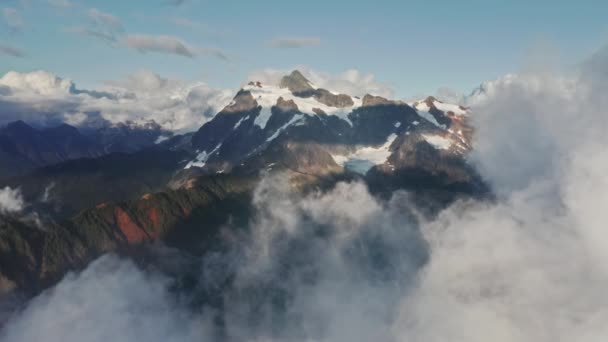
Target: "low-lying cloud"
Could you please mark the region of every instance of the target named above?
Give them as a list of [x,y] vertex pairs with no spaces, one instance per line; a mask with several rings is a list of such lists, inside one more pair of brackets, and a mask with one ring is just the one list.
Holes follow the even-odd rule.
[[[5,341],[38,341],[45,340],[50,342],[71,341],[103,342],[108,341],[126,342],[138,340],[153,341],[205,341],[203,324],[193,320],[186,310],[178,308],[167,291],[168,280],[156,273],[145,272],[137,268],[133,263],[114,256],[106,256],[94,262],[83,273],[69,275],[56,287],[33,300],[29,307],[19,315],[19,319],[11,323],[1,337]],[[28,325],[33,323],[40,324],[35,327]]]

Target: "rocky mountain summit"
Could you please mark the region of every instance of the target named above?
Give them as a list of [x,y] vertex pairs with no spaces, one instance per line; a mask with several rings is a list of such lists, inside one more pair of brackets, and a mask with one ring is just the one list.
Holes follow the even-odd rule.
[[[401,174],[413,171],[442,179],[443,183],[469,183],[474,181],[474,175],[466,163],[466,154],[471,148],[472,129],[468,123],[469,111],[465,108],[444,103],[432,97],[410,104],[368,94],[361,98],[344,94],[339,94],[315,86],[297,70],[283,77],[278,85],[269,85],[253,81],[239,91],[233,102],[202,127],[192,138],[192,146],[197,155],[184,167],[201,169],[208,173],[224,173],[256,170],[262,168],[275,170],[288,169],[300,172],[320,174],[350,172],[364,176],[373,174],[397,177]],[[310,153],[301,153],[304,149]]]

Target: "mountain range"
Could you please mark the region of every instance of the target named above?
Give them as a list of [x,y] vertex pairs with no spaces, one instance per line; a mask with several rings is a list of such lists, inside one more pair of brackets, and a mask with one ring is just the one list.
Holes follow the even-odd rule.
[[23,122],[14,122],[0,129],[0,186],[20,190],[27,205],[19,212],[0,212],[0,293],[21,292],[33,295],[57,282],[69,270],[79,269],[103,253],[115,252],[146,259],[146,246],[159,242],[195,255],[203,255],[221,244],[221,228],[229,221],[244,228],[250,217],[252,194],[260,179],[270,174],[285,174],[294,189],[301,192],[322,191],[342,180],[364,181],[372,192],[379,195],[401,189],[418,194],[414,197],[428,216],[458,198],[469,196],[488,196],[488,188],[467,160],[474,133],[469,121],[472,114],[467,108],[443,102],[431,96],[411,104],[368,94],[360,98],[317,87],[296,70],[282,78],[278,84],[249,83],[236,94],[232,102],[196,131],[186,135],[172,135],[153,122],[142,126],[126,123],[90,130],[65,125],[48,128],[34,128]]

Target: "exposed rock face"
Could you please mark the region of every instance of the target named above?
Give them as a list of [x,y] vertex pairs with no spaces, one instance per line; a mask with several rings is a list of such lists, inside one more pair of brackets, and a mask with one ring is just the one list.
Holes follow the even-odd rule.
[[354,105],[352,98],[348,95],[342,94],[334,94],[324,89],[317,89],[312,96],[320,102],[328,106],[342,108],[346,107],[350,107]]
[[294,70],[290,75],[284,76],[280,82],[280,87],[289,89],[295,96],[306,98],[312,97],[321,103],[328,106],[341,108],[353,106],[354,103],[352,99],[349,95],[341,94],[334,94],[327,90],[313,87],[309,80],[307,80],[298,70]]
[[309,91],[313,91],[314,89],[309,80],[304,77],[298,70],[294,70],[291,74],[283,77],[280,82],[279,86],[282,88],[286,88],[290,90],[293,94],[299,93],[303,93]]
[[375,96],[368,94],[366,94],[363,98],[363,106],[365,107],[370,106],[374,106],[387,105],[396,104],[395,102],[379,96]]

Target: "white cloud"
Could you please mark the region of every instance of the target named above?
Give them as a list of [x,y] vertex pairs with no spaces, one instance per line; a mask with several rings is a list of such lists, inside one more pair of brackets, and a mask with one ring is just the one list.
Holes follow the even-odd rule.
[[608,296],[603,289],[608,285],[608,236],[605,229],[608,216],[603,204],[608,201],[607,116],[608,101],[604,95],[608,82],[606,56],[598,55],[576,72],[540,73],[531,71],[485,84],[485,92],[473,101],[476,132],[473,160],[486,180],[496,189],[499,197],[497,203],[480,203],[458,204],[447,210],[436,221],[426,224],[423,230],[431,247],[431,259],[421,276],[416,291],[404,298],[399,323],[394,326],[400,339],[427,341],[557,341],[601,341],[607,334]]
[[389,85],[379,82],[372,73],[364,73],[355,69],[350,69],[336,75],[318,71],[306,66],[297,66],[290,70],[267,69],[251,72],[247,79],[251,81],[258,81],[269,84],[279,84],[281,78],[290,73],[293,69],[297,69],[314,84],[318,87],[327,89],[332,91],[360,97],[369,94],[391,98],[393,95],[393,90]]
[[0,213],[7,213],[18,212],[23,209],[25,204],[23,198],[19,189],[11,189],[10,187],[6,187],[0,190]]
[[318,37],[279,37],[271,40],[268,45],[275,48],[300,48],[310,46],[315,46],[320,44],[322,40]]
[[0,80],[0,84],[10,88],[13,92],[17,92],[26,94],[47,96],[58,95],[60,96],[69,94],[74,84],[69,80],[60,78],[55,75],[48,72],[39,70],[28,73],[20,73],[12,71],[5,74]]
[[7,114],[0,118],[0,124],[20,119],[33,123],[52,124],[63,122],[80,125],[96,124],[100,120],[107,120],[111,122],[122,122],[129,120],[136,122],[144,122],[148,120],[154,120],[164,128],[176,132],[186,132],[196,130],[229,103],[235,93],[231,90],[218,90],[200,82],[194,83],[165,79],[150,71],[141,71],[129,76],[126,80],[110,82],[105,86],[97,90],[79,90],[72,81],[63,79],[45,71],[38,71],[29,73],[10,72],[0,79],[0,85],[4,90],[4,95],[0,97],[0,104]]

